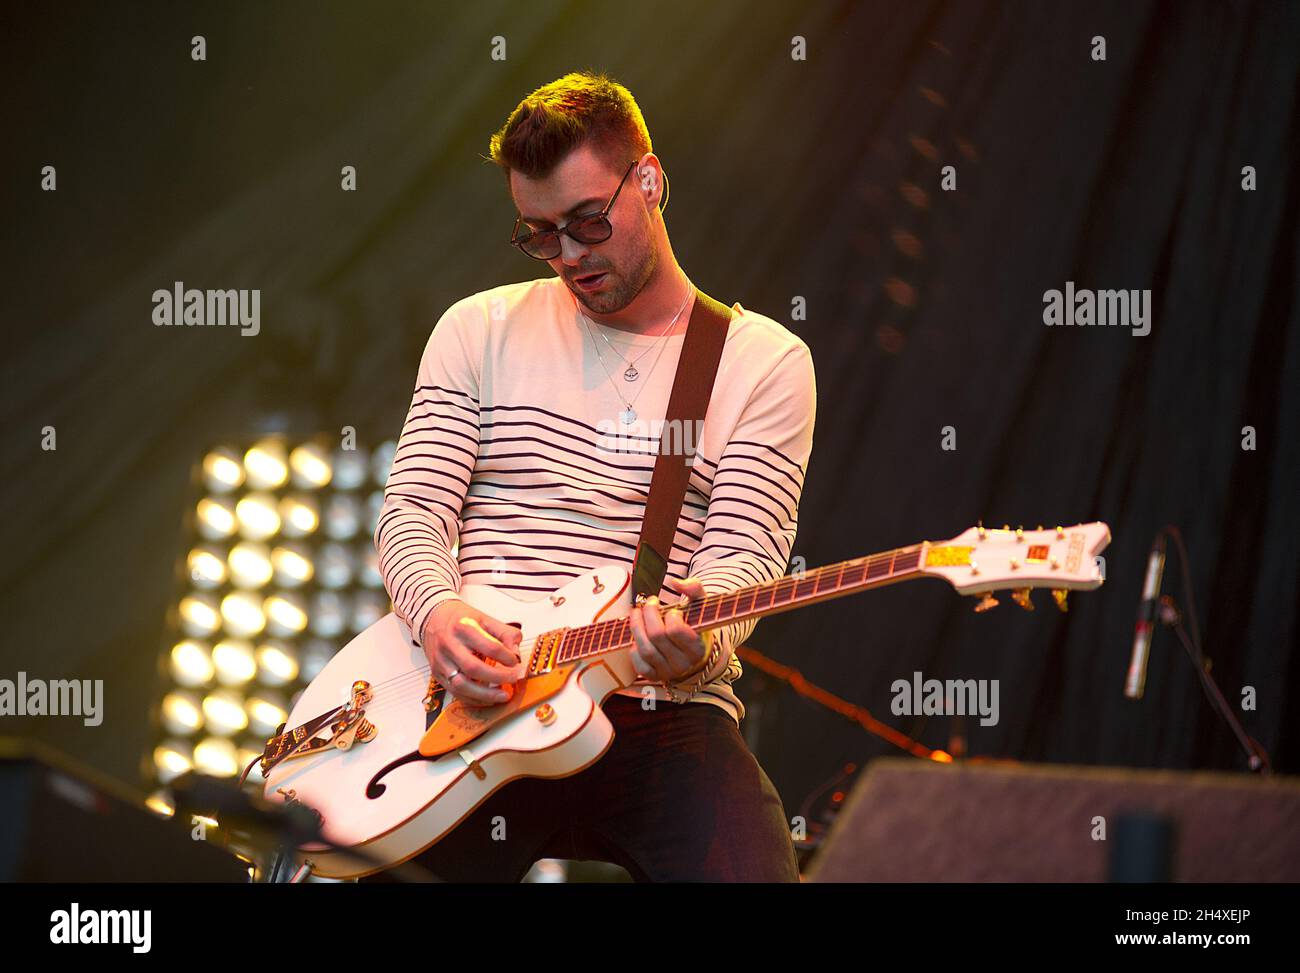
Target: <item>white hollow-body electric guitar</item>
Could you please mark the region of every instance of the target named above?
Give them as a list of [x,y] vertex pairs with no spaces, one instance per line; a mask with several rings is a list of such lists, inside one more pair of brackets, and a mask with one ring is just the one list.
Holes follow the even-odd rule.
[[[520,654],[527,671],[507,702],[484,708],[464,706],[431,681],[428,660],[410,641],[406,625],[392,612],[351,640],[304,689],[280,733],[267,742],[261,763],[268,800],[300,803],[317,813],[323,834],[333,846],[303,846],[295,854],[319,876],[355,878],[407,860],[443,838],[496,790],[519,777],[557,778],[575,774],[597,761],[613,742],[614,730],[599,706],[608,695],[636,681],[627,613],[632,605],[630,573],[620,565],[592,569],[539,600],[524,602],[486,585],[465,584],[459,598],[474,607],[521,630]],[[1023,530],[972,528],[949,541],[923,543],[835,564],[688,603],[683,620],[697,630],[711,629],[908,579],[929,576],[946,579],[959,593],[983,597],[977,611],[996,603],[993,591],[1010,590],[1016,602],[1030,609],[1029,589],[1050,588],[1063,611],[1068,590],[1092,590],[1104,581],[1098,554],[1110,541],[1108,525],[1097,522],[1065,528]]]

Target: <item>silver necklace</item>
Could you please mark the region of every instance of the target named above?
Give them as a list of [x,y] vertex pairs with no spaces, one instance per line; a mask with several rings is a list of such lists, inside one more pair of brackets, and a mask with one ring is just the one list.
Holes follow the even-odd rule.
[[[637,414],[633,407],[633,403],[640,395],[640,389],[632,401],[628,401],[622,394],[619,387],[606,367],[598,345],[593,334],[592,339],[596,348],[598,361],[620,400],[624,402],[625,409],[619,414],[620,421],[626,425],[632,424],[637,419]],[[675,324],[690,298],[695,291],[694,285],[690,283],[688,278],[689,289],[686,298],[666,330],[660,337],[659,345],[659,352],[650,370],[651,374],[657,365],[666,347],[666,341],[663,340]],[[589,334],[591,334],[590,322],[580,308],[579,313]],[[626,381],[633,381],[636,377],[635,369],[629,366],[629,370],[634,373],[631,378],[627,377],[626,370],[624,376]],[[637,360],[645,356],[648,351],[637,357]]]
[[[600,330],[600,335],[615,354],[628,365],[622,374],[626,382],[635,382],[641,373],[634,367],[654,346],[650,346],[630,362],[615,348],[609,338],[604,332]],[[665,330],[658,338],[666,337],[675,325],[695,289],[693,283],[688,290],[686,297],[675,316]],[[586,315],[580,309],[579,313],[587,320]]]
[[[636,421],[637,413],[633,407],[634,403],[646,386],[641,387],[630,402],[622,394],[620,388],[614,380],[600,354],[599,345],[596,346],[598,361],[606,375],[619,399],[624,402],[625,409],[619,413],[619,419],[625,425],[629,425]],[[658,352],[648,374],[652,374],[667,346],[666,342],[660,342]],[[586,327],[590,335],[590,326]],[[592,339],[594,344],[595,339],[593,334]]]
[[[636,381],[640,374],[635,365],[656,346],[652,344],[649,346],[630,362],[614,347],[605,333],[601,331],[599,333],[616,355],[623,359],[627,366],[623,373],[623,377],[626,382]],[[673,327],[670,323],[668,331]]]

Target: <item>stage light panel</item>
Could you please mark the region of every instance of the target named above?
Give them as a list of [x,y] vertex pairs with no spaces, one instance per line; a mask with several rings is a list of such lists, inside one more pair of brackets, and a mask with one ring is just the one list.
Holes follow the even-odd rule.
[[330,483],[333,471],[325,450],[314,444],[309,443],[298,446],[290,453],[289,462],[293,485],[303,489],[321,489]]
[[259,490],[272,490],[280,487],[288,480],[289,468],[283,443],[274,439],[267,439],[253,446],[245,453],[243,463],[249,486]]
[[222,623],[225,631],[228,635],[238,638],[250,638],[262,632],[266,623],[260,599],[248,592],[238,591],[227,595],[221,600],[220,611]]
[[203,538],[209,540],[223,540],[234,535],[238,527],[238,520],[234,501],[228,497],[204,497],[198,503],[196,509],[198,531]]
[[202,590],[212,590],[218,588],[226,582],[228,575],[226,562],[220,549],[212,545],[204,545],[193,548],[187,558],[187,575],[191,584]]
[[183,633],[193,638],[202,638],[212,635],[220,629],[222,620],[218,602],[213,595],[205,593],[193,593],[183,597],[178,608]]
[[263,544],[251,542],[240,542],[232,547],[228,556],[228,562],[231,581],[237,587],[247,589],[255,589],[263,587],[271,581],[273,576],[273,565],[269,549]]
[[202,706],[206,727],[210,733],[221,736],[229,736],[243,731],[248,726],[248,718],[243,706],[244,699],[237,691],[222,689],[208,694],[203,700]]
[[308,548],[301,543],[290,543],[276,547],[271,553],[270,558],[276,584],[283,588],[294,588],[299,587],[311,581],[315,574],[315,565]]
[[212,655],[217,681],[224,686],[241,686],[251,681],[257,673],[257,665],[253,647],[249,641],[231,638],[220,641],[213,647]]
[[173,680],[179,685],[185,687],[201,687],[209,683],[214,677],[215,670],[208,645],[190,638],[174,644],[169,656],[169,670]]
[[204,458],[202,465],[202,480],[205,487],[213,493],[225,493],[241,487],[245,480],[245,471],[240,457],[235,451],[223,447],[210,451]]
[[260,682],[269,686],[285,686],[295,681],[299,675],[299,664],[292,649],[284,642],[276,640],[269,640],[258,647],[256,654]]
[[170,733],[176,736],[186,736],[192,734],[202,728],[204,721],[200,698],[193,693],[185,691],[176,691],[168,694],[162,702],[161,718],[164,728]]

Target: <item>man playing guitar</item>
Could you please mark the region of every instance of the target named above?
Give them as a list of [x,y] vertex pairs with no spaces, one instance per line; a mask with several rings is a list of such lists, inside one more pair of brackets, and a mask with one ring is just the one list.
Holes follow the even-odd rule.
[[[674,256],[661,211],[666,182],[640,110],[628,90],[604,76],[575,72],[542,87],[523,100],[489,144],[519,214],[511,242],[529,257],[545,261],[557,276],[496,287],[453,303],[434,327],[421,359],[414,397],[398,445],[375,535],[384,585],[448,694],[474,708],[500,704],[521,676],[518,630],[458,599],[462,582],[486,583],[524,599],[539,598],[593,566],[632,561],[659,442],[660,430],[696,291]],[[789,561],[814,427],[816,381],[808,346],[780,323],[735,304],[660,596],[630,611],[638,682],[609,696],[603,707],[617,734],[605,756],[578,773],[558,779],[519,778],[503,786],[416,861],[450,881],[518,881],[538,858],[598,859],[623,865],[637,881],[798,881],[789,823],[778,795],[738,732],[745,709],[730,686],[742,671],[732,651],[753,631],[755,619],[700,634],[670,604],[780,578]]]

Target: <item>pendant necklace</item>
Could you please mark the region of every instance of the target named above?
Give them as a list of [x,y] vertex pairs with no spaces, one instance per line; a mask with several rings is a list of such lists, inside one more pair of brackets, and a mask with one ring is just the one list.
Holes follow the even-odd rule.
[[[630,362],[616,349],[609,338],[604,332],[600,331],[601,336],[614,353],[628,365],[623,373],[624,380],[629,383],[636,381],[640,374],[635,365],[654,347],[649,347]],[[663,334],[658,337],[666,337],[675,325],[695,289],[691,284],[687,297],[670,323]],[[587,316],[579,310],[585,320]]]
[[[598,361],[620,400],[624,402],[625,409],[619,413],[619,420],[625,425],[629,425],[636,421],[637,414],[632,405],[640,395],[640,389],[630,402],[624,397],[605,364],[598,343],[596,347]],[[685,300],[666,330],[659,338],[658,346],[659,350],[648,374],[652,374],[667,346],[665,339],[679,318],[687,303]],[[640,373],[634,368],[634,363],[630,363],[624,374],[625,381],[635,381]],[[579,311],[580,315],[590,335],[591,328],[586,315]],[[693,283],[687,295],[687,302],[695,290]],[[650,349],[637,356],[636,361],[640,360]],[[619,355],[626,362],[626,358]],[[594,334],[592,339],[595,344]]]

